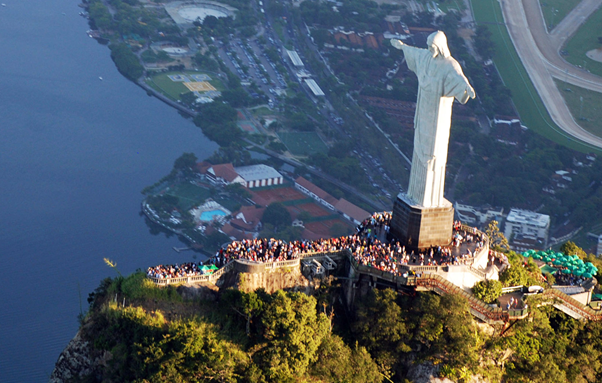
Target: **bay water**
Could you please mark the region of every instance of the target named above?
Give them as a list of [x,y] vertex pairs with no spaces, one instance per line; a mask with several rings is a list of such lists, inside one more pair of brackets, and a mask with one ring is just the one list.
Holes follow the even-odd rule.
[[78,15],[81,10],[75,0],[4,0],[6,5],[0,8],[0,382],[46,382],[60,353],[78,329],[77,315],[87,307],[86,297],[104,277],[117,275],[102,261],[105,257],[115,261],[120,272],[127,274],[154,264],[190,261],[193,252],[175,253],[171,247],[183,245],[176,237],[152,233],[140,214],[141,190],[168,173],[175,159],[184,152],[193,152],[201,159],[209,155],[218,147],[203,136],[200,130],[170,107],[149,96],[140,88],[120,75],[109,57],[109,49],[86,36],[87,21]]

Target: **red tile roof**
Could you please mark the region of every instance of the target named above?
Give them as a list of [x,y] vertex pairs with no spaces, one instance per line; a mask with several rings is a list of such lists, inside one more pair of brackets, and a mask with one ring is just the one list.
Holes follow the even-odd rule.
[[343,213],[357,221],[361,222],[370,216],[370,213],[364,210],[348,201],[342,198],[334,205],[337,210]]
[[203,161],[196,164],[196,169],[199,173],[204,174],[206,173],[208,169],[212,167],[213,165],[206,161]]
[[325,191],[304,178],[300,176],[295,180],[296,183],[318,196],[318,197],[334,206],[338,201],[338,200]]
[[224,164],[214,165],[211,167],[216,177],[218,177],[222,178],[228,182],[231,182],[239,176],[238,174],[231,163],[227,163],[229,164]]
[[241,212],[245,219],[235,218],[230,221],[232,225],[243,230],[250,231],[254,231],[261,219],[266,208],[257,208],[254,206],[243,206],[240,210],[232,214],[233,217],[237,217]]
[[235,228],[228,223],[227,223],[220,229],[228,236],[236,238],[237,240],[248,239],[254,239],[253,234],[249,233],[246,233]]

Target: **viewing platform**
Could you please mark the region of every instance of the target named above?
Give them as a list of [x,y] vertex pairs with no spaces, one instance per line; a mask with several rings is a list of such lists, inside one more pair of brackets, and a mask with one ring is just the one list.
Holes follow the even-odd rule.
[[[500,307],[483,303],[472,294],[472,288],[477,282],[489,279],[497,279],[501,265],[490,255],[489,242],[486,234],[468,226],[460,226],[456,232],[477,234],[482,241],[482,246],[477,247],[476,242],[469,242],[449,249],[450,255],[444,257],[434,255],[431,259],[434,265],[424,265],[422,258],[416,253],[414,261],[404,262],[394,259],[395,264],[394,271],[387,270],[383,263],[353,252],[351,248],[342,248],[335,251],[310,251],[297,253],[294,258],[272,262],[260,262],[247,259],[232,259],[220,268],[202,275],[192,275],[167,278],[148,276],[149,279],[159,286],[206,283],[214,284],[220,287],[220,280],[229,272],[257,274],[274,272],[280,269],[293,269],[301,271],[308,267],[314,275],[324,274],[328,270],[334,270],[341,261],[347,261],[349,266],[344,274],[333,277],[345,279],[352,290],[360,280],[368,280],[370,286],[382,285],[397,289],[412,288],[416,291],[430,291],[440,294],[459,294],[466,298],[470,306],[471,314],[489,324],[502,324],[527,317],[529,310],[522,298],[527,294],[522,293],[522,286],[504,289],[504,295],[500,299]],[[602,313],[598,304],[585,304],[557,289],[549,288],[541,294],[555,307],[574,318],[597,321],[602,319]],[[508,305],[506,301],[511,299],[513,295],[518,304]],[[384,233],[374,233],[375,236],[384,237]],[[450,258],[458,261],[449,263]]]

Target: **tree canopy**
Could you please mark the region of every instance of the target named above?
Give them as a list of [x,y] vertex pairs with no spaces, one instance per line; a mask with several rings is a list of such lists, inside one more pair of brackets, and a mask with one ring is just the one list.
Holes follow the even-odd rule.
[[266,209],[263,214],[261,221],[265,224],[269,224],[273,225],[276,230],[280,228],[281,229],[291,225],[292,221],[291,215],[283,204],[279,203],[271,203]]

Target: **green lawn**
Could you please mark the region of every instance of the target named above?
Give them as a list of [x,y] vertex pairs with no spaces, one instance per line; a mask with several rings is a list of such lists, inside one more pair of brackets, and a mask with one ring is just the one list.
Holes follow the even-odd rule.
[[327,146],[315,132],[279,132],[278,136],[292,154],[300,156],[307,156],[316,153],[323,153],[327,151]]
[[275,115],[276,113],[272,110],[267,107],[262,107],[264,106],[256,108],[250,109],[249,108],[249,112],[258,118],[261,117],[269,115]]
[[518,56],[504,24],[501,9],[497,1],[493,0],[472,0],[472,5],[476,21],[487,26],[492,33],[492,38],[496,46],[496,52],[494,60],[505,84],[511,90],[513,100],[519,112],[522,121],[525,126],[541,135],[570,148],[583,152],[590,152],[594,151],[602,154],[602,150],[593,147],[575,139],[560,129],[551,119]]
[[[146,80],[147,84],[156,90],[157,90],[174,100],[180,100],[180,96],[182,93],[189,92],[188,88],[181,82],[172,81],[168,76],[178,74],[201,74],[204,72],[188,71],[175,71],[173,72],[159,73],[151,76],[150,80]],[[209,75],[212,80],[208,82],[215,87],[219,91],[224,91],[225,86],[216,74],[210,73]]]
[[215,198],[215,201],[226,208],[232,212],[236,211],[237,210],[241,207],[241,204],[237,201],[233,199],[228,198],[219,196]]
[[581,0],[539,0],[542,11],[545,21],[548,30],[551,30],[562,21],[566,15],[568,15],[573,8],[578,4],[579,4]]
[[210,193],[209,190],[189,183],[182,183],[172,187],[167,194],[178,197],[179,201],[178,206],[183,210],[188,210],[195,206],[203,203],[206,199],[210,197]]
[[[556,84],[569,108],[575,120],[582,127],[586,130],[598,136],[602,136],[602,125],[598,122],[602,121],[602,94],[597,92],[577,87],[559,80],[555,80]],[[580,101],[582,97],[583,102]]]
[[567,54],[565,59],[571,63],[580,67],[584,67],[592,73],[602,76],[602,63],[590,59],[585,55],[590,50],[602,47],[597,38],[602,35],[602,7],[595,11],[589,18],[578,30],[564,48]]

